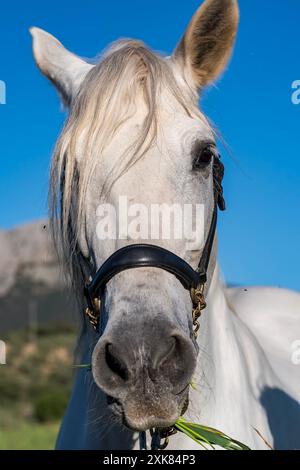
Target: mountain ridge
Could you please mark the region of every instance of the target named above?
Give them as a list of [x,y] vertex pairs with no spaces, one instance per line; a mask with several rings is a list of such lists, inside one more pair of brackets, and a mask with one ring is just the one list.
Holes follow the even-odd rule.
[[58,261],[47,227],[47,221],[40,220],[36,222],[31,222],[6,231],[0,229],[0,334],[14,329],[29,326],[38,323],[74,323],[76,316],[76,310],[75,303],[72,299],[71,290],[66,284],[61,267]]

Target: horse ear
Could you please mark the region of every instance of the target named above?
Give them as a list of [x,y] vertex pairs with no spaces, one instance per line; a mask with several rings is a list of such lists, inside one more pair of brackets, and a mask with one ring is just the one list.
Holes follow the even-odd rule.
[[60,94],[65,105],[70,105],[82,82],[87,74],[94,66],[86,62],[72,53],[65,49],[63,45],[54,37],[41,29],[34,27],[30,29],[33,40],[33,54],[37,65],[40,70],[54,85]]
[[184,67],[184,73],[187,79],[192,81],[192,84],[196,86],[198,90],[217,79],[225,67],[229,59],[233,46],[237,31],[239,19],[239,10],[237,0],[206,0],[197,11],[191,21],[182,39],[174,52],[173,59]]

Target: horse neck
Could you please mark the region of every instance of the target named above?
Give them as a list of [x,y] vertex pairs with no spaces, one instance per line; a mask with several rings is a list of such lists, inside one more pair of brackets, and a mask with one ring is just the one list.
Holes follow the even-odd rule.
[[[218,413],[216,405],[223,405],[225,397],[232,395],[234,387],[238,383],[236,393],[239,401],[241,390],[239,383],[248,384],[247,372],[241,338],[248,334],[241,322],[228,304],[225,287],[220,279],[218,264],[215,269],[207,298],[207,309],[203,311],[202,317],[200,321],[199,346],[199,353],[195,375],[195,389],[191,393],[191,414],[198,418],[201,410],[201,416],[205,415],[209,422]],[[243,407],[243,403],[237,401],[236,406]],[[237,326],[239,334],[237,335]]]

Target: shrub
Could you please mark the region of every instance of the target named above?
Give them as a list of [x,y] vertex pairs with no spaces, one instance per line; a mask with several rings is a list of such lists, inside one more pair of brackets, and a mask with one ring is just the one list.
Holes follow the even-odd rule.
[[69,394],[66,390],[56,389],[58,390],[50,390],[42,392],[34,401],[33,405],[34,407],[34,417],[40,422],[48,422],[55,421],[62,418],[66,408],[68,402],[68,398]]
[[8,403],[14,403],[20,399],[22,394],[22,381],[17,379],[18,378],[8,374],[3,374],[0,378],[0,398],[1,404]]

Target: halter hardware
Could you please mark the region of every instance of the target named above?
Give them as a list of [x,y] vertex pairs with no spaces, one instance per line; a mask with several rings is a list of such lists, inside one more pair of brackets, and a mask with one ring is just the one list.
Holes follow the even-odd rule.
[[[178,432],[174,427],[169,427],[171,428],[159,429],[150,429],[151,443],[151,450],[164,450],[168,447],[169,443],[169,438],[174,435]],[[161,443],[161,440],[163,440],[163,443]]]
[[199,285],[196,289],[192,288],[191,291],[191,297],[193,304],[192,316],[193,320],[194,332],[194,337],[197,338],[200,327],[199,319],[200,319],[202,312],[207,306],[204,294],[205,284],[201,284],[203,285]]
[[88,318],[89,321],[94,330],[97,331],[99,326],[99,321],[101,309],[101,299],[99,298],[94,298],[92,302],[93,306],[92,307],[88,307],[85,309],[85,313]]

